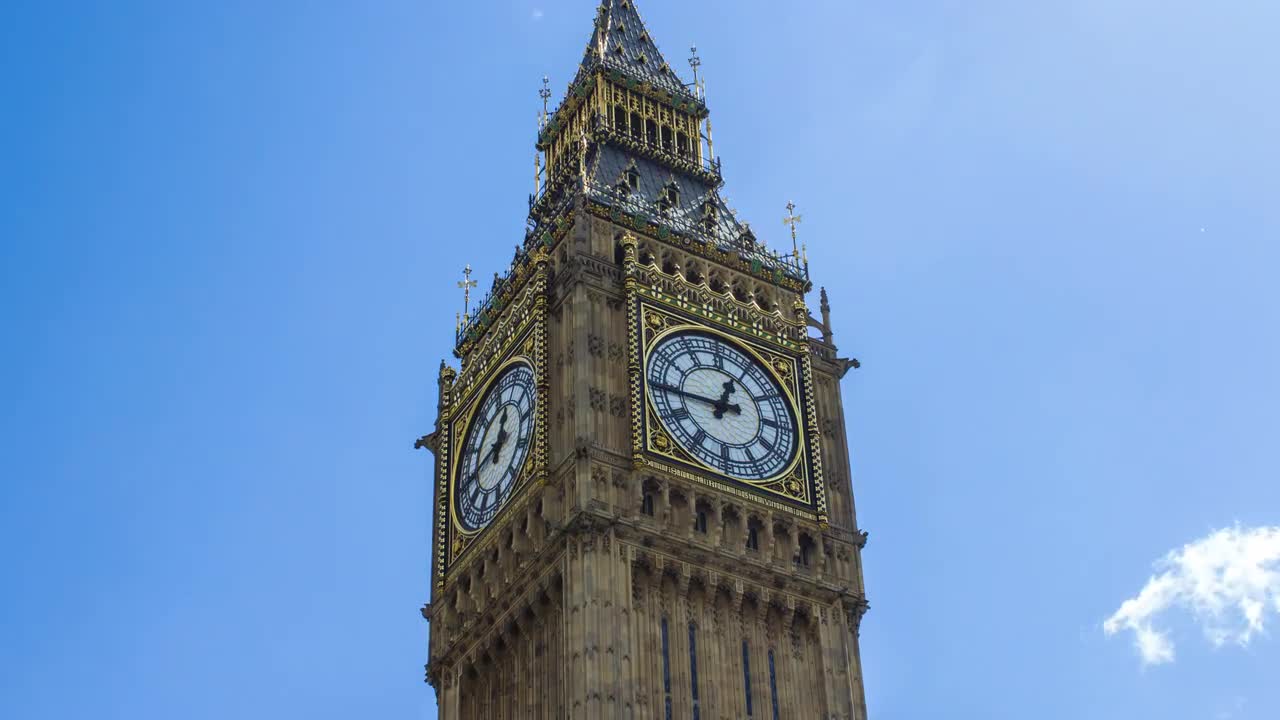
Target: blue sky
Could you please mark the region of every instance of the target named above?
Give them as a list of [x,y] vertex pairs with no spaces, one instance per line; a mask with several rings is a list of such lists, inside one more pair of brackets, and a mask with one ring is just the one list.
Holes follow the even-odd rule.
[[[732,205],[774,246],[785,246],[785,202],[797,202],[816,280],[830,291],[837,343],[864,363],[844,381],[871,610],[863,625],[863,654],[872,718],[1263,718],[1280,716],[1280,606],[1263,604],[1260,630],[1243,643],[1239,599],[1275,600],[1280,583],[1265,528],[1280,525],[1280,380],[1280,141],[1280,4],[1262,1],[1088,0],[1077,2],[677,2],[641,0],[647,26],[677,69],[697,42]],[[427,627],[416,612],[428,593],[429,456],[410,447],[433,423],[435,367],[448,355],[462,264],[486,277],[504,266],[522,235],[541,75],[561,93],[589,36],[593,2],[15,3],[0,11],[0,318],[7,331],[0,410],[1,716],[8,718],[434,717],[431,690],[421,682]],[[1128,628],[1107,636],[1102,625],[1131,597],[1129,620],[1156,630],[1177,652],[1169,662],[1143,662]]]

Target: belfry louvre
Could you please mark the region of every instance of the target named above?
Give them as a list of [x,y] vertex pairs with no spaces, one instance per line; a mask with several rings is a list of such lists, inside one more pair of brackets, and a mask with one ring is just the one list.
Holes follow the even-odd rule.
[[472,307],[470,269],[463,283],[469,301],[455,331],[457,368],[440,363],[437,426],[418,443],[434,453],[432,600],[422,611],[432,625],[426,674],[444,720],[515,720],[559,718],[849,720],[866,718],[857,630],[867,608],[860,557],[867,537],[856,525],[840,380],[857,362],[836,354],[824,290],[816,319],[805,302],[812,288],[805,253],[796,246],[794,206],[788,205],[793,247],[785,254],[768,249],[726,204],[695,53],[690,85],[669,67],[630,0],[603,0],[581,63],[558,108],[544,112],[537,139],[539,184],[531,199],[527,234],[506,271]]

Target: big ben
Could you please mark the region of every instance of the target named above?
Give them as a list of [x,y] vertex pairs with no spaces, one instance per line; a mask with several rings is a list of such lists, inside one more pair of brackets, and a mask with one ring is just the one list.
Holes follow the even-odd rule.
[[557,108],[544,114],[537,137],[539,178],[525,234],[508,268],[460,322],[455,335],[458,366],[440,364],[437,427],[420,442],[435,454],[431,602],[422,610],[431,627],[427,673],[443,720],[521,720],[532,718],[850,720],[866,718],[858,632],[867,604],[860,560],[866,537],[856,524],[839,380],[857,361],[841,358],[832,342],[826,292],[816,318],[805,301],[813,286],[802,249],[772,250],[725,204],[705,97],[696,78],[688,85],[668,66],[631,0],[603,0],[580,66]]

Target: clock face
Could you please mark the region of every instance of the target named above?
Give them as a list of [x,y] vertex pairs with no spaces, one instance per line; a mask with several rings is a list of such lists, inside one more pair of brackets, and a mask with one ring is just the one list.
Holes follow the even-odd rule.
[[529,451],[533,436],[536,395],[532,369],[528,365],[521,363],[509,367],[496,379],[480,402],[474,414],[462,446],[455,485],[455,507],[458,519],[466,530],[475,531],[487,526],[508,498]]
[[707,333],[686,330],[660,340],[650,352],[646,374],[647,392],[661,421],[676,443],[704,464],[730,477],[751,482],[775,477],[791,464],[799,445],[796,418],[780,384],[762,364],[739,347]]

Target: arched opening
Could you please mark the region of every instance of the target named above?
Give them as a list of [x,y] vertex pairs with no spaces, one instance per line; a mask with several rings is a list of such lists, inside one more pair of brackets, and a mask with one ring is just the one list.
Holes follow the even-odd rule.
[[702,275],[694,261],[691,260],[686,264],[685,273],[686,280],[696,284],[702,282]]
[[697,501],[695,508],[693,527],[694,531],[703,534],[707,534],[708,522],[708,517],[711,511],[709,504],[705,501]]
[[656,503],[660,494],[660,486],[656,480],[652,478],[646,478],[642,484],[641,514],[648,517],[654,517],[656,514]]
[[748,551],[757,552],[760,550],[760,533],[763,528],[761,521],[754,517],[748,519],[745,546]]
[[797,565],[807,568],[811,567],[814,558],[815,550],[815,541],[807,534],[801,534],[799,538],[798,549],[795,560]]

